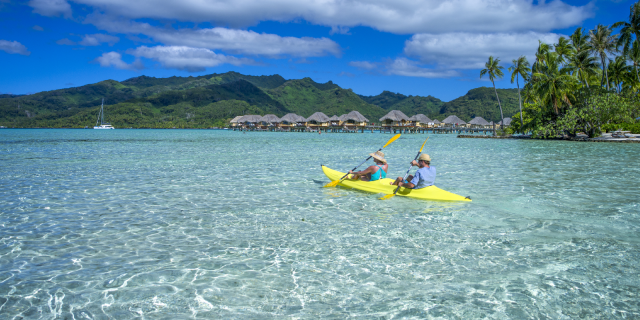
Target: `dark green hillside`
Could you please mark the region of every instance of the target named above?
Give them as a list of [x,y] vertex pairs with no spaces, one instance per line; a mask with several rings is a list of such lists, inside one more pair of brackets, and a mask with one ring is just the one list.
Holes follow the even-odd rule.
[[399,110],[406,114],[406,115],[410,117],[416,114],[422,114],[426,115],[430,117],[435,116],[439,117],[439,112],[444,102],[434,97],[430,96],[425,97],[417,96],[410,96],[405,99],[393,105],[390,109],[393,110]]
[[278,101],[288,109],[302,116],[307,117],[316,112],[322,112],[330,117],[333,115],[341,115],[356,110],[360,112],[371,121],[375,122],[386,113],[382,108],[369,104],[365,102],[349,89],[343,89],[331,82],[323,84],[319,84],[308,78],[297,80],[289,80],[281,86],[271,90],[266,91],[273,99]]
[[[500,122],[500,112],[494,89],[487,87],[480,87],[469,91],[466,95],[445,103],[439,111],[442,115],[439,119],[451,115],[456,115],[465,121],[469,121],[478,115],[489,121]],[[511,117],[519,111],[519,105],[517,89],[497,89],[502,106],[504,117]]]
[[361,99],[370,104],[376,105],[386,110],[395,110],[390,108],[397,103],[407,98],[404,94],[393,93],[389,91],[384,91],[380,94],[375,96],[366,96],[358,95]]

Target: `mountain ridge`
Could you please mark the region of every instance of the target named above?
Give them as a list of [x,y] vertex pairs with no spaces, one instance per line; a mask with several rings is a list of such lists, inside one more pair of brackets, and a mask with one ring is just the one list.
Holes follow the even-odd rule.
[[[479,114],[489,121],[499,121],[499,112],[493,88],[481,87],[470,90],[465,95],[446,103],[432,96],[414,96],[386,91],[374,96],[357,95],[350,89],[341,87],[331,81],[318,83],[308,77],[300,79],[286,79],[279,75],[253,76],[232,72],[199,76],[158,78],[143,75],[122,81],[106,80],[84,86],[46,91],[28,95],[0,95],[0,125],[8,127],[83,127],[92,125],[103,97],[109,120],[115,127],[133,127],[156,128],[172,127],[201,128],[224,125],[234,116],[251,113],[264,115],[270,113],[280,116],[290,112],[306,117],[319,111],[331,116],[344,114],[356,109],[373,123],[391,110],[399,110],[410,116],[419,113],[441,120],[452,113],[467,121]],[[517,112],[517,89],[498,89],[506,118]]]

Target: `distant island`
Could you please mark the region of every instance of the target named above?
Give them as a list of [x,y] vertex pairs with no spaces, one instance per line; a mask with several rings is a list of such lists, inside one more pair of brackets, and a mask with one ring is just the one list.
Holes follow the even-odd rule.
[[[279,75],[261,76],[251,76],[233,72],[193,77],[178,77],[160,78],[141,76],[122,81],[107,80],[85,86],[49,91],[28,95],[0,95],[0,126],[20,128],[82,128],[95,125],[102,98],[105,102],[105,120],[116,127],[151,128],[206,128],[227,126],[229,121],[237,115],[250,114],[274,114],[280,117],[291,112],[307,117],[319,111],[331,116],[344,114],[355,110],[375,122],[391,110],[399,110],[407,114],[426,114],[429,118],[442,120],[453,113],[466,122],[477,116],[496,122],[500,120],[500,112],[493,88],[482,87],[471,90],[465,95],[446,103],[432,96],[407,96],[387,91],[375,96],[364,96],[356,94],[350,89],[344,89],[330,81],[326,83],[317,83],[309,78],[287,80]],[[517,89],[498,89],[505,116],[512,116],[518,112],[518,98]]]

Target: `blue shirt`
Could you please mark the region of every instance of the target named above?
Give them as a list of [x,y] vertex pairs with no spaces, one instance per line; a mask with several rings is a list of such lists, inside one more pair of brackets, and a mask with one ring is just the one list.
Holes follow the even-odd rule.
[[412,189],[418,189],[433,185],[435,183],[436,171],[436,167],[430,166],[432,167],[425,167],[418,169],[414,177],[410,182],[416,186]]

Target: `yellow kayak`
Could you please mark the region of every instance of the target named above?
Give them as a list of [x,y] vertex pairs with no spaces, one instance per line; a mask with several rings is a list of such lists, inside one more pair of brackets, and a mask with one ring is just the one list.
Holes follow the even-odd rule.
[[[404,188],[399,189],[396,195],[426,200],[460,201],[471,201],[471,199],[443,190],[435,186],[431,186],[415,190]],[[343,186],[368,192],[377,193],[392,194],[397,187],[389,184],[395,180],[387,178],[376,181],[368,182],[346,179],[338,183]],[[332,181],[339,180],[345,173],[333,170],[323,165],[322,169],[326,176]]]

